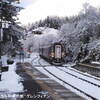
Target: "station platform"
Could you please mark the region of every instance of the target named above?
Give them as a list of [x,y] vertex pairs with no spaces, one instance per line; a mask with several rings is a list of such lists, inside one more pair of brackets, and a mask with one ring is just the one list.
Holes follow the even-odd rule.
[[49,94],[53,99],[54,100],[85,100],[85,99],[79,96],[68,89],[61,85],[55,81],[51,79],[47,76],[39,71],[29,63],[18,63],[16,64],[21,66],[19,67],[23,67],[22,68],[28,75],[32,77],[33,81],[34,79],[36,83],[39,84],[40,87],[44,90],[48,92]]

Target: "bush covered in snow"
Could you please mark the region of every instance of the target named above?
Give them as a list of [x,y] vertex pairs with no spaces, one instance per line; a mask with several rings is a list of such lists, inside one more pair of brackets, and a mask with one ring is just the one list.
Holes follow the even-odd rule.
[[[40,47],[49,45],[58,40],[59,36],[59,31],[55,29],[51,28],[39,27],[39,28],[32,30],[34,31],[29,32],[29,33],[26,38],[26,40],[19,40],[24,44],[24,48],[26,48],[26,50],[32,49],[30,50],[34,51],[38,52],[38,51]],[[42,32],[43,33],[39,35],[37,34],[33,34],[35,33],[33,32],[38,30]]]
[[97,50],[98,49],[100,53],[100,50],[97,48],[100,48],[99,45],[100,47],[100,40],[99,42],[100,36],[100,10],[93,7],[88,4],[84,4],[84,8],[80,13],[79,15],[71,18],[69,20],[66,24],[63,24],[60,30],[61,32],[61,34],[60,34],[62,38],[60,39],[66,43],[66,48],[70,48],[72,50],[74,57],[74,61],[76,57],[79,52],[81,47],[83,47],[83,50],[86,46],[87,48],[91,53],[91,50],[95,49],[95,53]]

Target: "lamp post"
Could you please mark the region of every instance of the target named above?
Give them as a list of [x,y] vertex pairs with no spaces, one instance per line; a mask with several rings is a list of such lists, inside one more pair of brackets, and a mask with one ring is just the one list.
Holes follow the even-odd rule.
[[[1,46],[1,41],[3,41],[3,35],[2,22],[2,0],[0,3],[0,16],[1,14],[0,19],[0,44]],[[0,82],[1,80],[1,71],[2,73],[1,69],[2,65],[1,54],[1,47],[0,50]]]

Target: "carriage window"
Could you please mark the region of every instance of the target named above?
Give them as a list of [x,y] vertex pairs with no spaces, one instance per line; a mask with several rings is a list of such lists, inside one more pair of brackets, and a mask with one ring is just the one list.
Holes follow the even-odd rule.
[[61,45],[56,45],[55,48],[55,58],[61,58]]

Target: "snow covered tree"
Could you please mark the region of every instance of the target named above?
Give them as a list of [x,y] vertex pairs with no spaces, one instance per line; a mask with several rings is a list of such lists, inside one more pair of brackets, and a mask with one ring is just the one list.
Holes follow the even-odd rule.
[[[60,39],[66,43],[66,48],[71,48],[71,49],[73,52],[74,57],[73,57],[75,60],[75,55],[76,57],[81,47],[85,48],[86,44],[87,45],[87,49],[88,49],[90,50],[88,51],[92,51],[90,49],[93,49],[93,48],[97,49],[99,45],[100,44],[95,41],[98,41],[100,38],[100,16],[99,18],[100,14],[100,10],[96,8],[95,8],[90,5],[86,3],[85,5],[84,3],[84,7],[83,9],[79,14],[78,16],[74,16],[70,18],[69,18],[68,22],[61,26],[61,30],[60,28],[61,34]],[[95,46],[93,45],[94,43],[95,45]],[[95,44],[96,43],[98,44]],[[100,53],[100,50],[99,51]]]
[[12,42],[14,35],[16,38],[16,35],[14,33],[13,26],[16,26],[17,24],[15,22],[17,18],[17,14],[21,9],[21,7],[16,6],[15,3],[19,3],[19,0],[1,0],[0,3],[0,56],[6,54],[7,54],[8,51],[12,48],[13,48],[13,42]]
[[64,17],[50,16],[46,16],[48,17],[43,20],[41,20],[32,24],[29,30],[36,29],[34,28],[41,27],[45,27],[57,29],[60,29],[61,26],[68,21],[68,17]]

